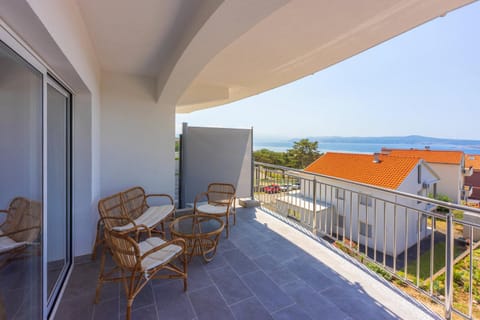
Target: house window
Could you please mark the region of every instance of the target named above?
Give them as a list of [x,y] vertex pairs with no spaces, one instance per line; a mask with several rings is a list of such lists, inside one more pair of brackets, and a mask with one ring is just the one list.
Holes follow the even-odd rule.
[[[367,238],[372,238],[372,225],[370,224],[367,225],[365,222],[360,221],[359,223],[360,231],[360,235],[365,236],[369,237]],[[367,232],[368,230],[368,234],[367,236]]]
[[344,200],[345,192],[345,190],[343,189],[339,189],[337,188],[335,192],[335,197],[340,200]]
[[421,178],[422,170],[421,165],[418,165],[417,169],[418,175],[418,184],[421,184],[422,182],[422,176]]
[[372,205],[372,198],[371,198],[366,195],[360,195],[360,204],[363,205],[368,205],[366,206],[371,207]]

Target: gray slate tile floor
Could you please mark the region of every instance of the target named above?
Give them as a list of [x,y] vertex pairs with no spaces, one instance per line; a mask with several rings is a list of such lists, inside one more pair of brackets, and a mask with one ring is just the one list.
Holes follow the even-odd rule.
[[[155,280],[145,287],[133,304],[132,319],[178,319],[193,320],[234,319],[238,320],[275,319],[435,319],[439,318],[427,309],[332,248],[330,244],[312,239],[301,232],[259,209],[249,209],[239,208],[237,212],[237,225],[231,227],[229,240],[222,234],[217,255],[213,261],[207,264],[196,256],[189,265],[189,280],[187,292],[183,292],[182,283],[178,280]],[[123,289],[119,284],[108,284],[103,288],[99,304],[93,304],[99,261],[92,262],[82,259],[88,262],[76,264],[60,305],[54,319],[125,319],[125,301]]]

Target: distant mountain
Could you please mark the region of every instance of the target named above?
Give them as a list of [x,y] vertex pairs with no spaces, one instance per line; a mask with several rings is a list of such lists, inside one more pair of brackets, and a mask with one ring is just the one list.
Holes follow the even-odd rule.
[[[441,138],[428,137],[416,135],[410,135],[408,136],[396,136],[374,137],[348,137],[332,136],[310,137],[306,137],[312,141],[317,141],[320,143],[360,143],[369,144],[367,143],[376,144],[402,144],[423,145],[427,146],[439,144],[446,145],[452,144],[453,145],[480,145],[480,140],[453,139]],[[301,139],[292,139],[290,141],[297,141]]]
[[[319,141],[318,149],[322,152],[340,152],[369,153],[378,152],[384,147],[389,148],[408,149],[412,148],[419,149],[423,149],[427,146],[434,150],[443,150],[462,151],[468,154],[480,154],[480,140],[454,139],[427,137],[416,135],[408,136],[395,136],[373,137],[353,137],[323,136],[317,137],[313,136],[307,137],[310,141]],[[291,148],[294,142],[306,137],[293,139],[283,138],[261,139],[255,138],[254,143],[254,150],[258,150],[264,148],[279,152],[283,152]]]

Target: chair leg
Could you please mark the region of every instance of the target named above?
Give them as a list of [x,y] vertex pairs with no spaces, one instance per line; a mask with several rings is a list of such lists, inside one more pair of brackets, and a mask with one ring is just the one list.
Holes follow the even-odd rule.
[[91,260],[94,261],[96,260],[96,252],[97,248],[103,241],[101,238],[101,222],[100,219],[97,223],[97,227],[96,236],[92,251]]
[[236,225],[236,209],[235,204],[232,211],[233,213],[234,221],[234,225]]
[[130,320],[131,318],[131,309],[133,302],[133,298],[128,298],[127,300],[127,304],[126,319]]
[[164,241],[165,240],[167,239],[167,238],[165,230],[165,224],[163,220],[161,223],[162,232]]
[[98,277],[96,290],[95,299],[95,303],[96,305],[99,301],[100,294],[102,286],[103,286],[104,276],[105,263],[106,255],[106,250],[105,245],[102,250],[102,254],[101,261],[99,277]]
[[226,220],[226,227],[225,225],[226,229],[226,237],[228,240],[229,236],[229,216],[227,213]]
[[184,291],[187,291],[188,284],[187,281],[187,270],[188,266],[186,256],[185,254],[183,261],[184,280]]

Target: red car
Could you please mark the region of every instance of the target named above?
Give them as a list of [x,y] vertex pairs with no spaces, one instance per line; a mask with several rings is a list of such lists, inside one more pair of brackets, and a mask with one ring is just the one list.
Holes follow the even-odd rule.
[[270,184],[272,185],[265,186],[263,189],[264,192],[267,193],[271,193],[269,194],[275,193],[279,193],[281,191],[280,186],[275,184]]

